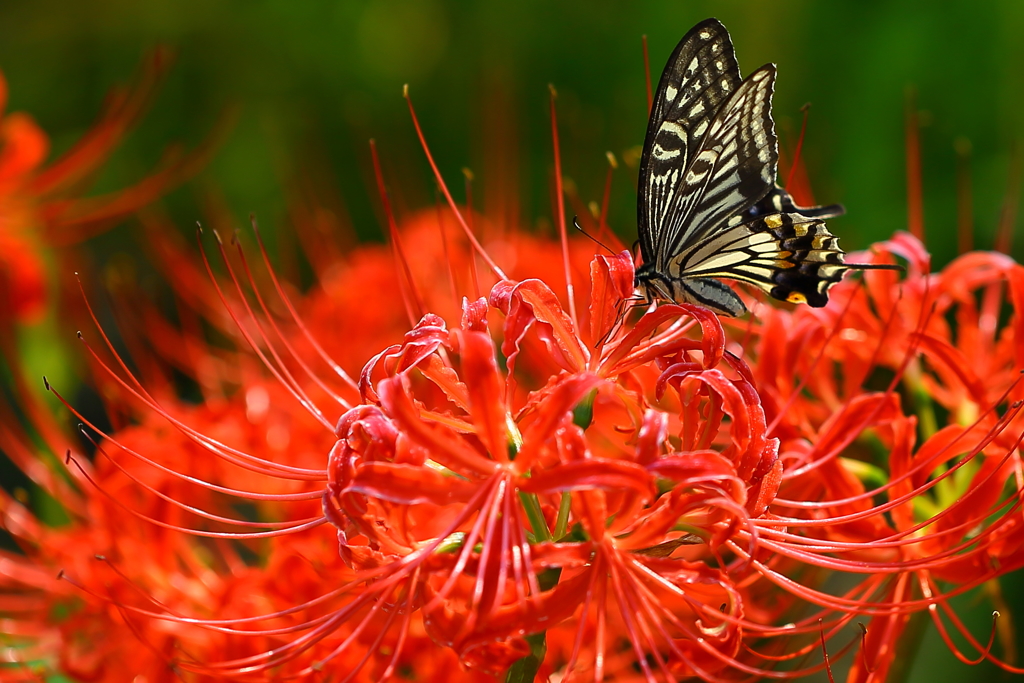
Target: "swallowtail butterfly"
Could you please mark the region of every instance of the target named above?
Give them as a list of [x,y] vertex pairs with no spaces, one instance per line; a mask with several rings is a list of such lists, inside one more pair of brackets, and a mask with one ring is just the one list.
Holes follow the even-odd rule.
[[697,303],[727,316],[739,316],[747,310],[737,294],[717,278],[727,278],[753,284],[777,299],[819,307],[827,304],[829,287],[839,281],[847,270],[880,266],[844,264],[844,253],[822,220],[843,214],[843,206],[799,207],[776,181],[778,149],[770,107],[777,68],[772,64],[764,65],[742,80],[730,36],[718,19],[707,19],[689,31],[669,58],[655,95],[640,164],[638,211],[639,246],[643,263],[636,271],[636,289],[641,300]]

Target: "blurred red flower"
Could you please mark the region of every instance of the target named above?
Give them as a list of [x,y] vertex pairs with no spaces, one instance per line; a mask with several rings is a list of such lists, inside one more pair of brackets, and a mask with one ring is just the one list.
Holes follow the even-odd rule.
[[98,171],[151,104],[170,62],[170,54],[160,49],[147,57],[130,88],[112,92],[98,120],[76,144],[56,159],[44,165],[49,152],[49,138],[27,113],[4,113],[8,86],[0,73],[0,300],[5,316],[20,322],[34,321],[43,313],[47,297],[47,278],[43,249],[71,245],[102,231],[159,197],[168,189],[196,172],[205,162],[209,145],[187,154],[178,149],[170,149],[158,169],[134,185],[110,194],[83,196]]

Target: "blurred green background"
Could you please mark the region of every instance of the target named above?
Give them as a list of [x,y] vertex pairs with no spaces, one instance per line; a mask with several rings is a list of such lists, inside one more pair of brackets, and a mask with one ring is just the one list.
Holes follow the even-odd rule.
[[[461,186],[461,167],[474,169],[483,206],[500,192],[517,196],[523,223],[550,220],[550,137],[546,108],[549,82],[558,88],[565,174],[575,182],[584,201],[601,198],[606,149],[618,154],[643,142],[646,114],[640,35],[648,35],[654,82],[671,49],[690,26],[707,15],[720,17],[732,33],[744,74],[770,60],[780,65],[775,110],[784,143],[793,146],[803,103],[813,103],[805,155],[818,200],[845,203],[850,214],[833,225],[848,249],[863,247],[906,225],[904,130],[905,89],[914,86],[921,115],[927,242],[941,264],[955,255],[957,140],[969,142],[976,245],[989,248],[1007,188],[1011,154],[1024,122],[1024,4],[1016,0],[932,3],[903,1],[659,2],[457,2],[450,0],[378,0],[338,2],[166,0],[86,2],[9,0],[0,5],[0,66],[10,83],[9,109],[29,111],[53,137],[56,151],[66,148],[88,128],[110,87],[128,80],[145,50],[161,43],[176,51],[176,63],[153,109],[110,164],[97,189],[122,187],[151,169],[168,142],[198,143],[227,105],[240,105],[241,117],[201,180],[220,189],[239,218],[254,210],[269,227],[285,217],[287,186],[311,182],[343,203],[361,237],[380,237],[366,140],[376,137],[401,206],[432,205],[435,188],[415,141],[400,89],[407,82],[443,172],[453,186]],[[610,222],[630,243],[635,233],[635,168],[617,173]],[[198,216],[187,188],[167,200],[175,220],[188,230]]]
[[[484,2],[445,0],[376,0],[335,2],[284,0],[164,0],[130,1],[4,0],[0,5],[0,65],[9,85],[8,111],[28,111],[51,137],[56,155],[80,138],[94,121],[111,87],[128,81],[146,50],[165,44],[177,58],[152,110],[105,168],[93,191],[123,188],[150,172],[170,142],[198,145],[226,109],[239,107],[239,118],[206,170],[162,202],[184,234],[205,215],[199,197],[213,188],[240,221],[255,211],[269,235],[288,224],[288,205],[300,187],[347,214],[361,239],[382,239],[366,141],[376,138],[400,209],[433,205],[434,184],[414,136],[400,88],[407,83],[443,174],[462,199],[462,167],[474,169],[479,204],[485,211],[512,196],[522,225],[551,224],[551,147],[547,103],[549,82],[557,87],[564,170],[584,201],[601,199],[608,149],[619,156],[642,143],[647,117],[640,35],[648,35],[653,81],[679,38],[698,20],[717,15],[731,31],[744,74],[769,60],[780,65],[774,112],[785,144],[793,148],[803,103],[813,103],[804,155],[819,202],[844,202],[849,214],[831,224],[847,249],[862,248],[906,226],[904,111],[907,87],[916,88],[921,124],[927,242],[939,265],[956,255],[957,164],[970,171],[976,246],[990,249],[1009,184],[1011,162],[1024,122],[1024,1],[943,2],[861,0],[744,2],[738,0],[619,3],[603,0]],[[911,681],[1001,679],[992,667],[967,668],[956,663],[932,631]],[[635,236],[635,168],[621,168],[616,176],[609,220],[628,244]],[[129,245],[137,227],[130,221],[88,245],[100,262]],[[963,600],[962,612],[983,642],[988,634],[990,602]],[[1008,580],[1006,599],[1011,606],[1024,604],[1020,589]],[[971,154],[958,162],[956,145]]]

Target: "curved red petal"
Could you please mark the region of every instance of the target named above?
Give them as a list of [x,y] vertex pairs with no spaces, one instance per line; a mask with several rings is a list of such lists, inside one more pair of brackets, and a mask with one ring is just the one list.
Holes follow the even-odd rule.
[[[660,357],[668,355],[681,348],[701,350],[703,357],[702,364],[705,369],[715,367],[721,360],[725,352],[725,333],[720,321],[714,313],[701,307],[688,304],[665,304],[644,315],[637,323],[616,345],[612,352],[601,363],[601,374],[608,376],[618,375],[638,365]],[[660,340],[649,341],[649,337],[664,323],[678,318],[683,314],[688,315],[700,325],[702,336],[699,342],[682,335],[666,341]]]
[[342,493],[355,492],[395,503],[409,505],[427,503],[438,505],[469,501],[479,488],[476,484],[460,478],[448,475],[431,468],[405,464],[384,462],[371,462],[358,465],[353,476]]
[[523,430],[523,444],[516,459],[516,468],[523,472],[528,471],[532,466],[541,449],[555,437],[558,426],[572,419],[572,411],[584,398],[587,394],[605,382],[599,376],[581,373],[560,382],[539,401],[534,412],[534,419]]
[[590,328],[591,339],[595,341],[604,337],[619,318],[622,304],[626,300],[630,298],[634,287],[634,273],[633,256],[627,249],[613,256],[596,255],[591,264],[591,283]]
[[459,346],[463,381],[466,385],[470,408],[470,417],[476,429],[476,433],[489,452],[491,459],[501,462],[507,462],[509,451],[509,434],[504,396],[505,387],[496,362],[494,347],[488,332],[461,331],[455,333]]
[[644,467],[632,462],[597,458],[592,458],[558,465],[520,480],[518,484],[519,489],[530,493],[547,494],[569,491],[578,491],[598,489],[605,490],[631,490],[641,495],[644,501],[650,501],[654,495],[654,489],[652,477]]
[[482,297],[472,301],[464,297],[462,308],[462,319],[461,323],[462,329],[483,332],[487,332],[487,313],[489,307],[486,298]]
[[425,422],[422,418],[420,411],[406,391],[401,377],[384,379],[378,386],[382,404],[399,428],[408,435],[416,443],[429,451],[433,460],[461,474],[473,474],[484,476],[491,474],[499,468],[498,463],[485,458],[467,445],[463,438],[446,428]]
[[506,315],[502,351],[506,358],[511,373],[523,339],[528,331],[533,328],[559,365],[570,371],[580,371],[586,368],[590,353],[580,343],[571,320],[564,312],[556,296],[541,280],[529,279],[518,283],[507,281],[498,282],[491,290],[489,303]]
[[652,409],[647,409],[644,414],[642,423],[637,437],[636,454],[636,463],[646,466],[655,461],[660,457],[668,432],[668,414]]

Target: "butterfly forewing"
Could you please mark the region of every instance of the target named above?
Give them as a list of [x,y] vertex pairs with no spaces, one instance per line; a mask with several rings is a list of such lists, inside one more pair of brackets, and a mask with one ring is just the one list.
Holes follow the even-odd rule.
[[[747,211],[773,187],[778,156],[776,138],[770,112],[775,73],[774,65],[766,65],[750,75],[722,105],[699,149],[683,175],[681,186],[674,196],[674,201],[663,220],[663,227],[658,244],[658,253],[663,259],[656,264],[663,270],[674,254],[727,224],[729,217]],[[680,276],[670,270],[672,277]]]
[[716,20],[710,19],[697,25],[683,38],[670,58],[659,84],[654,100],[642,156],[639,189],[638,217],[641,252],[646,263],[652,263],[664,230],[664,222],[679,190],[683,173],[708,131],[723,101],[736,91],[741,81],[739,69],[730,37],[724,26]]

